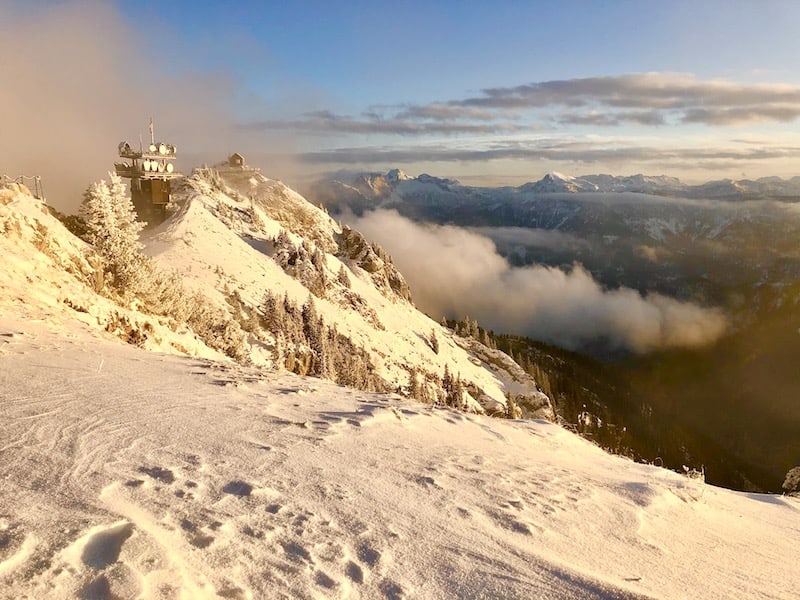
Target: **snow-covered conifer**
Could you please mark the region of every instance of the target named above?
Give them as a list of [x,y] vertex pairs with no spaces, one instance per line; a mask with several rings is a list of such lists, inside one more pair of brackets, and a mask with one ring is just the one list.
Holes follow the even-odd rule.
[[782,487],[785,493],[791,495],[795,495],[800,494],[800,467],[795,467],[789,470],[782,485]]
[[86,190],[80,212],[86,223],[86,241],[93,245],[103,260],[106,271],[113,276],[113,284],[120,291],[130,290],[138,276],[142,274],[146,260],[140,251],[142,247],[138,237],[144,225],[136,220],[136,214],[133,206],[126,194],[125,186],[118,175],[110,173],[110,185],[103,181],[93,184]]
[[351,288],[351,283],[350,278],[344,265],[341,265],[337,275],[337,279],[340,284],[341,285],[346,288]]
[[431,334],[430,342],[432,350],[438,355],[440,349],[438,337],[436,335],[435,329],[432,329]]

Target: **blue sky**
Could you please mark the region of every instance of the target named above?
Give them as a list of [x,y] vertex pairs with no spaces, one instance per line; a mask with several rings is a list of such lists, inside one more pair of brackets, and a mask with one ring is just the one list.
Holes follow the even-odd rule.
[[[731,177],[800,174],[800,64],[800,2],[721,1],[395,2],[210,2],[138,0],[134,2],[0,0],[0,33],[19,35],[28,26],[42,48],[41,71],[76,58],[76,38],[81,52],[106,57],[104,68],[130,71],[126,77],[99,74],[108,93],[129,99],[120,128],[128,132],[153,113],[181,146],[195,156],[238,149],[276,175],[290,181],[341,168],[380,170],[398,166],[414,174],[424,171],[476,183],[522,183],[554,170],[575,174],[595,172],[669,174],[693,181]],[[159,95],[141,93],[143,81]]]

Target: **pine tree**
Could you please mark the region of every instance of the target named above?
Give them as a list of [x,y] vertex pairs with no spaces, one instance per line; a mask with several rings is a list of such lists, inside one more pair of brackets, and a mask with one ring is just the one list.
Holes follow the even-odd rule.
[[438,355],[440,349],[438,337],[436,335],[435,329],[432,329],[431,334],[430,342],[432,350]]
[[456,377],[453,383],[451,395],[449,403],[451,406],[459,410],[463,409],[463,385],[460,372]]
[[125,291],[135,287],[136,279],[144,276],[148,262],[141,252],[141,246],[138,237],[145,224],[136,221],[136,214],[131,200],[127,197],[125,186],[118,175],[110,173],[110,185],[103,181],[93,184],[86,190],[80,211],[87,225],[84,239],[94,246],[103,261],[105,271],[113,277],[113,285],[120,291]]
[[409,371],[409,396],[416,400],[421,400],[422,396],[418,377],[418,373],[416,368],[412,367]]
[[350,278],[344,265],[341,265],[337,275],[337,279],[340,284],[344,287],[349,288],[351,287],[351,283]]
[[108,239],[110,235],[110,225],[115,221],[114,212],[108,187],[104,180],[90,185],[84,193],[83,201],[79,209],[79,213],[85,224],[85,231],[83,239],[97,249],[101,256],[105,253],[101,250],[108,245]]

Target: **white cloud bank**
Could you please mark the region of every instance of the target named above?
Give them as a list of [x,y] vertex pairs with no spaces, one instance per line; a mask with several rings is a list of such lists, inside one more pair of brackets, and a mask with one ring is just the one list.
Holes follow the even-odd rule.
[[719,338],[727,330],[726,318],[720,310],[679,301],[657,294],[643,295],[629,288],[604,290],[582,266],[576,264],[570,272],[546,266],[512,267],[497,251],[493,241],[476,233],[453,226],[419,225],[392,211],[380,210],[368,213],[353,222],[354,227],[381,243],[392,255],[395,262],[408,279],[416,303],[435,318],[443,314],[451,317],[472,316],[484,326],[498,331],[524,334],[568,348],[576,348],[590,341],[602,338],[619,347],[644,352],[660,348],[703,345]]

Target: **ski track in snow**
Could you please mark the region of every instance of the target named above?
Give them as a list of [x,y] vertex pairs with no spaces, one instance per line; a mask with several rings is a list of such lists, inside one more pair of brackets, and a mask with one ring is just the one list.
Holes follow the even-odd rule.
[[550,423],[493,420],[405,402],[393,395],[358,392],[321,381],[194,358],[160,355],[97,339],[74,323],[68,332],[52,333],[45,324],[0,319],[0,403],[0,597],[5,598],[548,598],[791,598],[800,585],[796,539],[800,518],[796,500],[741,494],[715,488],[676,474],[613,457]]

